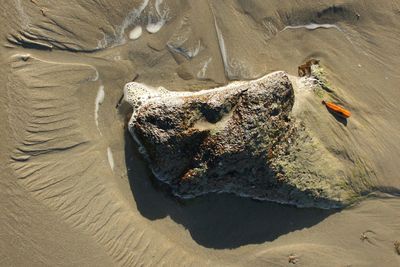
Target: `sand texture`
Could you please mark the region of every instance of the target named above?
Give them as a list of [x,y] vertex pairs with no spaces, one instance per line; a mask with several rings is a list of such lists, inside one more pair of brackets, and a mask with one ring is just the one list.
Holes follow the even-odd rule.
[[[271,0],[70,0],[4,0],[0,6],[0,82],[0,137],[0,266],[400,266],[400,258],[394,244],[400,240],[400,104],[400,2],[396,0],[369,1],[355,0],[295,0],[291,1]],[[346,182],[342,185],[352,189],[352,205],[344,209],[302,209],[264,201],[256,201],[227,194],[210,194],[187,201],[173,198],[163,184],[156,182],[126,128],[130,115],[129,105],[117,105],[126,84],[133,81],[155,87],[162,86],[172,91],[197,91],[223,86],[235,81],[255,80],[273,71],[288,72],[294,91],[294,102],[291,116],[303,124],[319,153],[318,163],[305,168],[306,173],[323,172],[330,168]],[[316,80],[297,77],[297,67],[310,58],[320,59],[320,68],[312,70]],[[353,115],[346,121],[334,116],[321,104],[322,100],[337,102],[351,111]]]

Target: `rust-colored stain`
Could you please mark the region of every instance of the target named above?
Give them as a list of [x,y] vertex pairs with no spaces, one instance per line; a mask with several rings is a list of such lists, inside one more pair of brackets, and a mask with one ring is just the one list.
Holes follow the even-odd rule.
[[312,65],[319,65],[319,63],[320,61],[316,59],[310,59],[305,63],[299,66],[298,67],[298,73],[299,77],[302,77],[307,76],[307,77],[311,76],[312,73],[311,68]]
[[342,107],[339,106],[331,102],[322,101],[323,104],[330,110],[334,112],[340,116],[347,119],[348,118],[351,116],[351,112]]

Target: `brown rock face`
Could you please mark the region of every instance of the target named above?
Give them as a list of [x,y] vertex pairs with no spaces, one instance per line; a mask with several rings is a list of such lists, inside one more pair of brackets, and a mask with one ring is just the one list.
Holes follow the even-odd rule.
[[[183,198],[190,198],[211,192],[228,192],[256,199],[272,201],[306,207],[314,206],[327,208],[340,206],[338,202],[322,196],[317,191],[299,188],[291,181],[291,177],[304,175],[298,171],[292,169],[288,175],[288,161],[296,160],[295,152],[298,145],[299,129],[290,115],[294,102],[294,94],[292,86],[286,74],[282,72],[277,72],[254,81],[233,83],[225,87],[194,93],[167,93],[163,92],[159,95],[141,103],[130,123],[130,132],[141,146],[144,153],[156,178],[168,184],[174,194]],[[130,84],[130,90],[135,90],[135,84]]]

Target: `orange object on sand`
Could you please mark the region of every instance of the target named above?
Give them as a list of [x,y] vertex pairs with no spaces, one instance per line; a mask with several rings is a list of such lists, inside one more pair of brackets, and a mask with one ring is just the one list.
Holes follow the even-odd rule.
[[331,102],[322,101],[323,104],[330,110],[334,112],[340,116],[347,119],[348,118],[351,116],[351,112]]

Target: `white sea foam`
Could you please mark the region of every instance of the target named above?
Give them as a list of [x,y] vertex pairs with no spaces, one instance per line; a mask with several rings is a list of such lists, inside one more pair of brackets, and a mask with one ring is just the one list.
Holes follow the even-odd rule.
[[165,21],[163,20],[159,20],[159,21],[155,23],[151,23],[149,18],[149,23],[147,24],[146,29],[149,33],[155,33],[159,31],[165,23]]
[[99,116],[98,114],[99,110],[99,106],[103,103],[105,96],[104,86],[103,85],[99,85],[101,86],[99,87],[95,102],[95,118],[96,126],[99,127],[98,116]]
[[132,10],[125,18],[120,27],[118,32],[119,32],[121,39],[123,35],[123,34],[128,27],[135,23],[137,19],[141,14],[146,7],[148,6],[149,0],[144,0],[141,5],[137,8]]
[[191,58],[192,58],[198,55],[198,54],[202,49],[203,48],[201,44],[201,42],[199,39],[198,42],[196,46],[192,49],[187,52],[187,53],[190,59]]
[[166,7],[165,9],[161,11],[161,7],[160,6],[163,2],[163,0],[156,0],[155,3],[156,15],[158,19],[157,21],[153,21],[153,16],[151,16],[149,15],[148,19],[148,23],[146,27],[146,30],[150,33],[155,33],[159,31],[165,24],[168,18],[169,11]]
[[103,33],[104,36],[103,39],[98,41],[98,44],[97,49],[99,49],[107,47],[110,45],[114,46],[117,45],[121,44],[125,42],[125,32],[127,28],[135,24],[143,11],[147,7],[150,0],[143,0],[142,4],[139,7],[135,8],[129,12],[122,22],[120,26],[118,26],[116,30],[112,36],[107,36],[107,35]]
[[110,147],[108,147],[107,150],[107,155],[109,164],[111,169],[114,170],[115,163],[114,162],[113,154]]
[[297,29],[304,28],[310,30],[315,30],[320,28],[327,29],[333,28],[338,30],[341,31],[342,31],[337,25],[331,24],[319,24],[311,23],[309,24],[303,25],[287,26],[281,31],[284,31],[290,29]]
[[198,73],[197,72],[197,77],[201,79],[204,78],[205,78],[205,76],[209,63],[211,63],[212,59],[211,56],[209,59],[205,61],[202,67]]
[[[145,84],[134,82],[127,83],[124,88],[124,101],[131,105],[133,108],[133,113],[128,126],[133,126],[136,122],[136,117],[140,108],[146,104],[146,103],[163,101],[165,103],[172,104],[172,103],[176,104],[183,101],[183,97],[196,96],[200,96],[212,92],[216,93],[220,91],[228,90],[249,82],[241,81],[237,81],[228,84],[224,86],[217,88],[201,90],[196,92],[183,91],[181,92],[174,91],[170,91],[162,87],[153,87]],[[249,83],[257,83],[269,76],[265,76],[251,82]],[[211,57],[209,61],[211,62]],[[274,73],[269,74],[273,75]]]
[[92,77],[92,81],[98,81],[99,77],[99,73],[97,69],[93,69],[95,70],[95,74],[93,78]]
[[248,72],[249,73],[252,73],[250,65],[246,66],[245,67],[243,63],[240,59],[236,58],[229,58],[228,55],[226,48],[225,41],[223,37],[222,33],[218,25],[216,18],[214,14],[214,23],[217,35],[220,51],[224,66],[225,74],[229,79],[233,79],[238,78],[249,76]]
[[224,39],[220,30],[218,26],[215,17],[214,19],[215,27],[217,34],[219,45],[220,50],[224,65],[225,71],[228,77],[230,77],[230,67],[226,50]]
[[155,2],[155,6],[157,13],[161,16],[160,6],[163,2],[163,0],[156,0]]
[[129,39],[134,40],[138,39],[142,34],[142,27],[140,26],[136,26],[135,28],[130,31],[129,35]]

